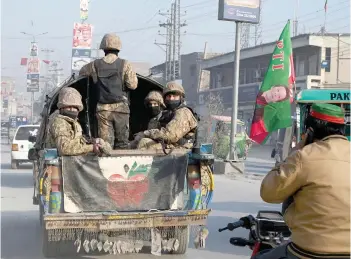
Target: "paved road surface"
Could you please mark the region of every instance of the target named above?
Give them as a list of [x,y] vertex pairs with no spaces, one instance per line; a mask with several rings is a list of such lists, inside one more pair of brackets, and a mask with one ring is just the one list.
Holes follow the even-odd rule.
[[[5,145],[1,145],[1,247],[1,258],[8,259],[12,258],[25,259],[38,259],[43,258],[41,251],[41,237],[38,219],[38,207],[32,204],[32,184],[31,165],[23,167],[18,170],[10,170],[10,157],[9,146]],[[228,223],[250,213],[254,214],[261,209],[279,210],[279,206],[266,204],[261,201],[259,195],[259,181],[246,179],[236,180],[230,179],[226,176],[222,175],[216,175],[215,182],[216,191],[212,205],[213,210],[208,221],[208,226],[210,234],[206,242],[206,247],[203,251],[194,249],[191,240],[191,247],[185,256],[161,256],[161,258],[190,259],[209,259],[213,258],[230,259],[238,259],[249,258],[250,251],[246,248],[240,248],[234,247],[229,244],[229,238],[233,236],[239,236],[246,237],[248,233],[244,230],[238,230],[234,233],[228,232],[217,233],[217,229],[224,226]],[[150,259],[156,257],[149,254],[133,254],[131,255],[119,255],[116,258],[125,259]],[[253,173],[257,170],[255,166],[262,164],[259,158],[249,158],[248,162]],[[115,258],[115,256],[103,255],[98,257],[85,256],[82,258]]]

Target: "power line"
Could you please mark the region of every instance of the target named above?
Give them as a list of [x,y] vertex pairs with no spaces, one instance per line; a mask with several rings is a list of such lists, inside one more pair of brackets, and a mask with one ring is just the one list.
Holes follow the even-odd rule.
[[[157,28],[160,27],[155,25],[156,26],[150,26],[131,29],[124,30],[114,32],[119,34],[133,32],[144,31]],[[187,21],[194,20],[198,18],[208,18],[210,17],[206,16],[214,13],[212,12],[208,13],[203,13],[203,14],[188,18]],[[271,31],[272,28],[276,27],[281,26],[281,23],[285,23],[287,21],[286,20],[277,22],[267,25],[274,25],[262,31]],[[67,38],[71,39],[72,38],[71,34],[70,36],[55,36],[45,37],[45,41],[47,39],[63,39]],[[298,16],[298,18],[305,17],[324,11],[324,9],[319,9],[319,10]],[[1,36],[1,39],[10,39],[27,40],[27,38],[23,37],[22,37]],[[146,23],[146,24],[150,22],[156,17],[157,13],[156,12]],[[329,14],[343,9],[346,7],[342,7],[342,8],[337,9],[332,12],[327,13]],[[347,1],[342,1],[338,3],[338,6],[343,3],[349,2],[349,0],[345,0]],[[309,21],[317,19],[315,16],[314,18],[306,20],[302,20],[305,21]],[[105,34],[94,34],[94,36],[102,36]],[[331,9],[335,8],[335,6],[330,6],[329,9]],[[228,34],[232,34],[232,32],[228,32]],[[197,22],[195,22],[190,23],[193,24]],[[209,34],[212,35],[216,35],[214,34]]]

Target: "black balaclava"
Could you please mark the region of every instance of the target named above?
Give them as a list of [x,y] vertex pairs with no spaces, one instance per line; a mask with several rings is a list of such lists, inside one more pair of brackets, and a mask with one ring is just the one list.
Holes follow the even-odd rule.
[[165,104],[168,110],[174,110],[179,107],[182,103],[183,101],[183,97],[181,97],[180,100],[167,100],[166,98],[165,103]]
[[151,117],[156,117],[159,113],[160,115],[161,109],[161,107],[159,105],[155,106],[153,106],[149,105],[148,108],[149,113]]
[[75,120],[76,119],[77,119],[79,112],[80,111],[74,111],[62,109],[61,108],[60,113],[61,115],[66,116],[70,118]]

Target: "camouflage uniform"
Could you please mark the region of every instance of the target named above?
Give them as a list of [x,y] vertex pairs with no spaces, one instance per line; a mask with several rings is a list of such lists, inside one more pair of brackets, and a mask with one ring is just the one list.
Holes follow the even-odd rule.
[[[193,131],[198,127],[198,122],[193,113],[189,108],[184,106],[177,109],[173,112],[173,116],[171,120],[165,125],[159,129],[153,129],[144,131],[143,137],[139,142],[137,148],[140,149],[162,149],[161,141],[164,143],[166,148],[182,148],[189,149],[193,147],[193,143],[186,143],[182,144],[178,142],[188,135],[195,134]],[[163,96],[167,95],[168,93],[175,92],[180,94],[184,96],[184,90],[182,86],[174,82],[172,82],[167,84],[166,88],[164,89]]]
[[[82,134],[82,129],[78,121],[63,115],[59,114],[59,111],[55,111],[49,118],[48,128],[47,145],[51,148],[57,148],[60,156],[80,155],[88,153],[93,151],[93,144],[88,144]],[[72,88],[66,88],[62,89],[59,95],[59,99],[57,105],[59,109],[69,106],[73,106],[78,108],[79,112],[83,110],[83,106],[81,96],[78,91]]]
[[[162,110],[166,108],[165,104],[164,103],[163,97],[161,93],[157,91],[151,91],[147,96],[145,99],[144,103],[147,108],[152,101],[157,102],[160,109],[160,113],[150,119],[148,125],[147,129],[149,130],[154,129],[160,129],[161,127],[159,121],[162,115]],[[136,134],[134,139],[130,144],[130,148],[133,149],[137,148],[138,144],[140,140],[143,136],[143,132],[139,132],[141,133]]]
[[[108,142],[111,146],[122,147],[126,147],[129,137],[129,123],[130,109],[127,100],[122,102],[108,103],[98,103],[97,106],[98,130],[99,137]],[[131,65],[128,61],[122,60],[123,64],[122,75],[122,79],[125,89],[134,90],[138,87],[138,81],[136,73],[133,70]],[[111,34],[106,34],[103,38],[100,45],[100,49],[107,50],[121,50],[121,42],[118,36]],[[94,82],[97,83],[98,79],[96,67],[96,60],[86,65],[80,70],[79,75],[84,75],[91,76]],[[120,59],[116,54],[110,53],[101,59],[107,64],[112,64]]]
[[[162,94],[157,91],[151,91],[147,96],[145,99],[145,106],[146,106],[152,101],[157,102],[159,106],[163,109],[167,108],[166,107],[164,103],[163,97]],[[161,118],[162,112],[162,110],[159,114],[152,118],[150,120],[148,124],[148,130],[154,129],[158,129],[160,128],[159,119]]]

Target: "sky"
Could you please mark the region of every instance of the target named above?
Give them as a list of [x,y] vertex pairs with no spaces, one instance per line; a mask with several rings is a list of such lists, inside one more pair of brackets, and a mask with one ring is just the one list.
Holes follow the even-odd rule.
[[[79,0],[1,0],[1,76],[11,76],[15,78],[17,91],[25,91],[25,68],[20,65],[20,59],[29,55],[31,37],[20,33],[38,34],[46,32],[48,34],[36,37],[39,48],[46,48],[55,50],[50,56],[50,60],[61,60],[61,65],[68,77],[71,65],[72,34],[74,22],[79,22]],[[154,66],[165,61],[165,52],[154,44],[155,40],[160,43],[166,40],[158,34],[165,33],[164,29],[158,26],[160,22],[165,22],[165,17],[157,13],[164,12],[170,9],[172,0],[90,0],[88,22],[94,26],[93,41],[95,47],[105,33],[116,32],[121,38],[123,46],[120,56],[131,61],[147,62]],[[318,32],[326,21],[326,32],[349,33],[350,29],[350,0],[329,0],[326,18],[325,21],[324,4],[325,0],[262,0],[261,26],[261,39],[262,43],[276,40],[288,19],[294,19],[295,12],[299,22],[299,33],[309,33]],[[217,17],[218,7],[218,0],[181,0],[182,19],[186,22],[187,26],[183,28],[181,53],[185,54],[193,52],[202,52],[206,41],[208,43],[208,51],[220,53],[224,53],[232,51],[234,47],[235,22],[218,21]],[[46,59],[46,54],[40,51],[40,58]]]

